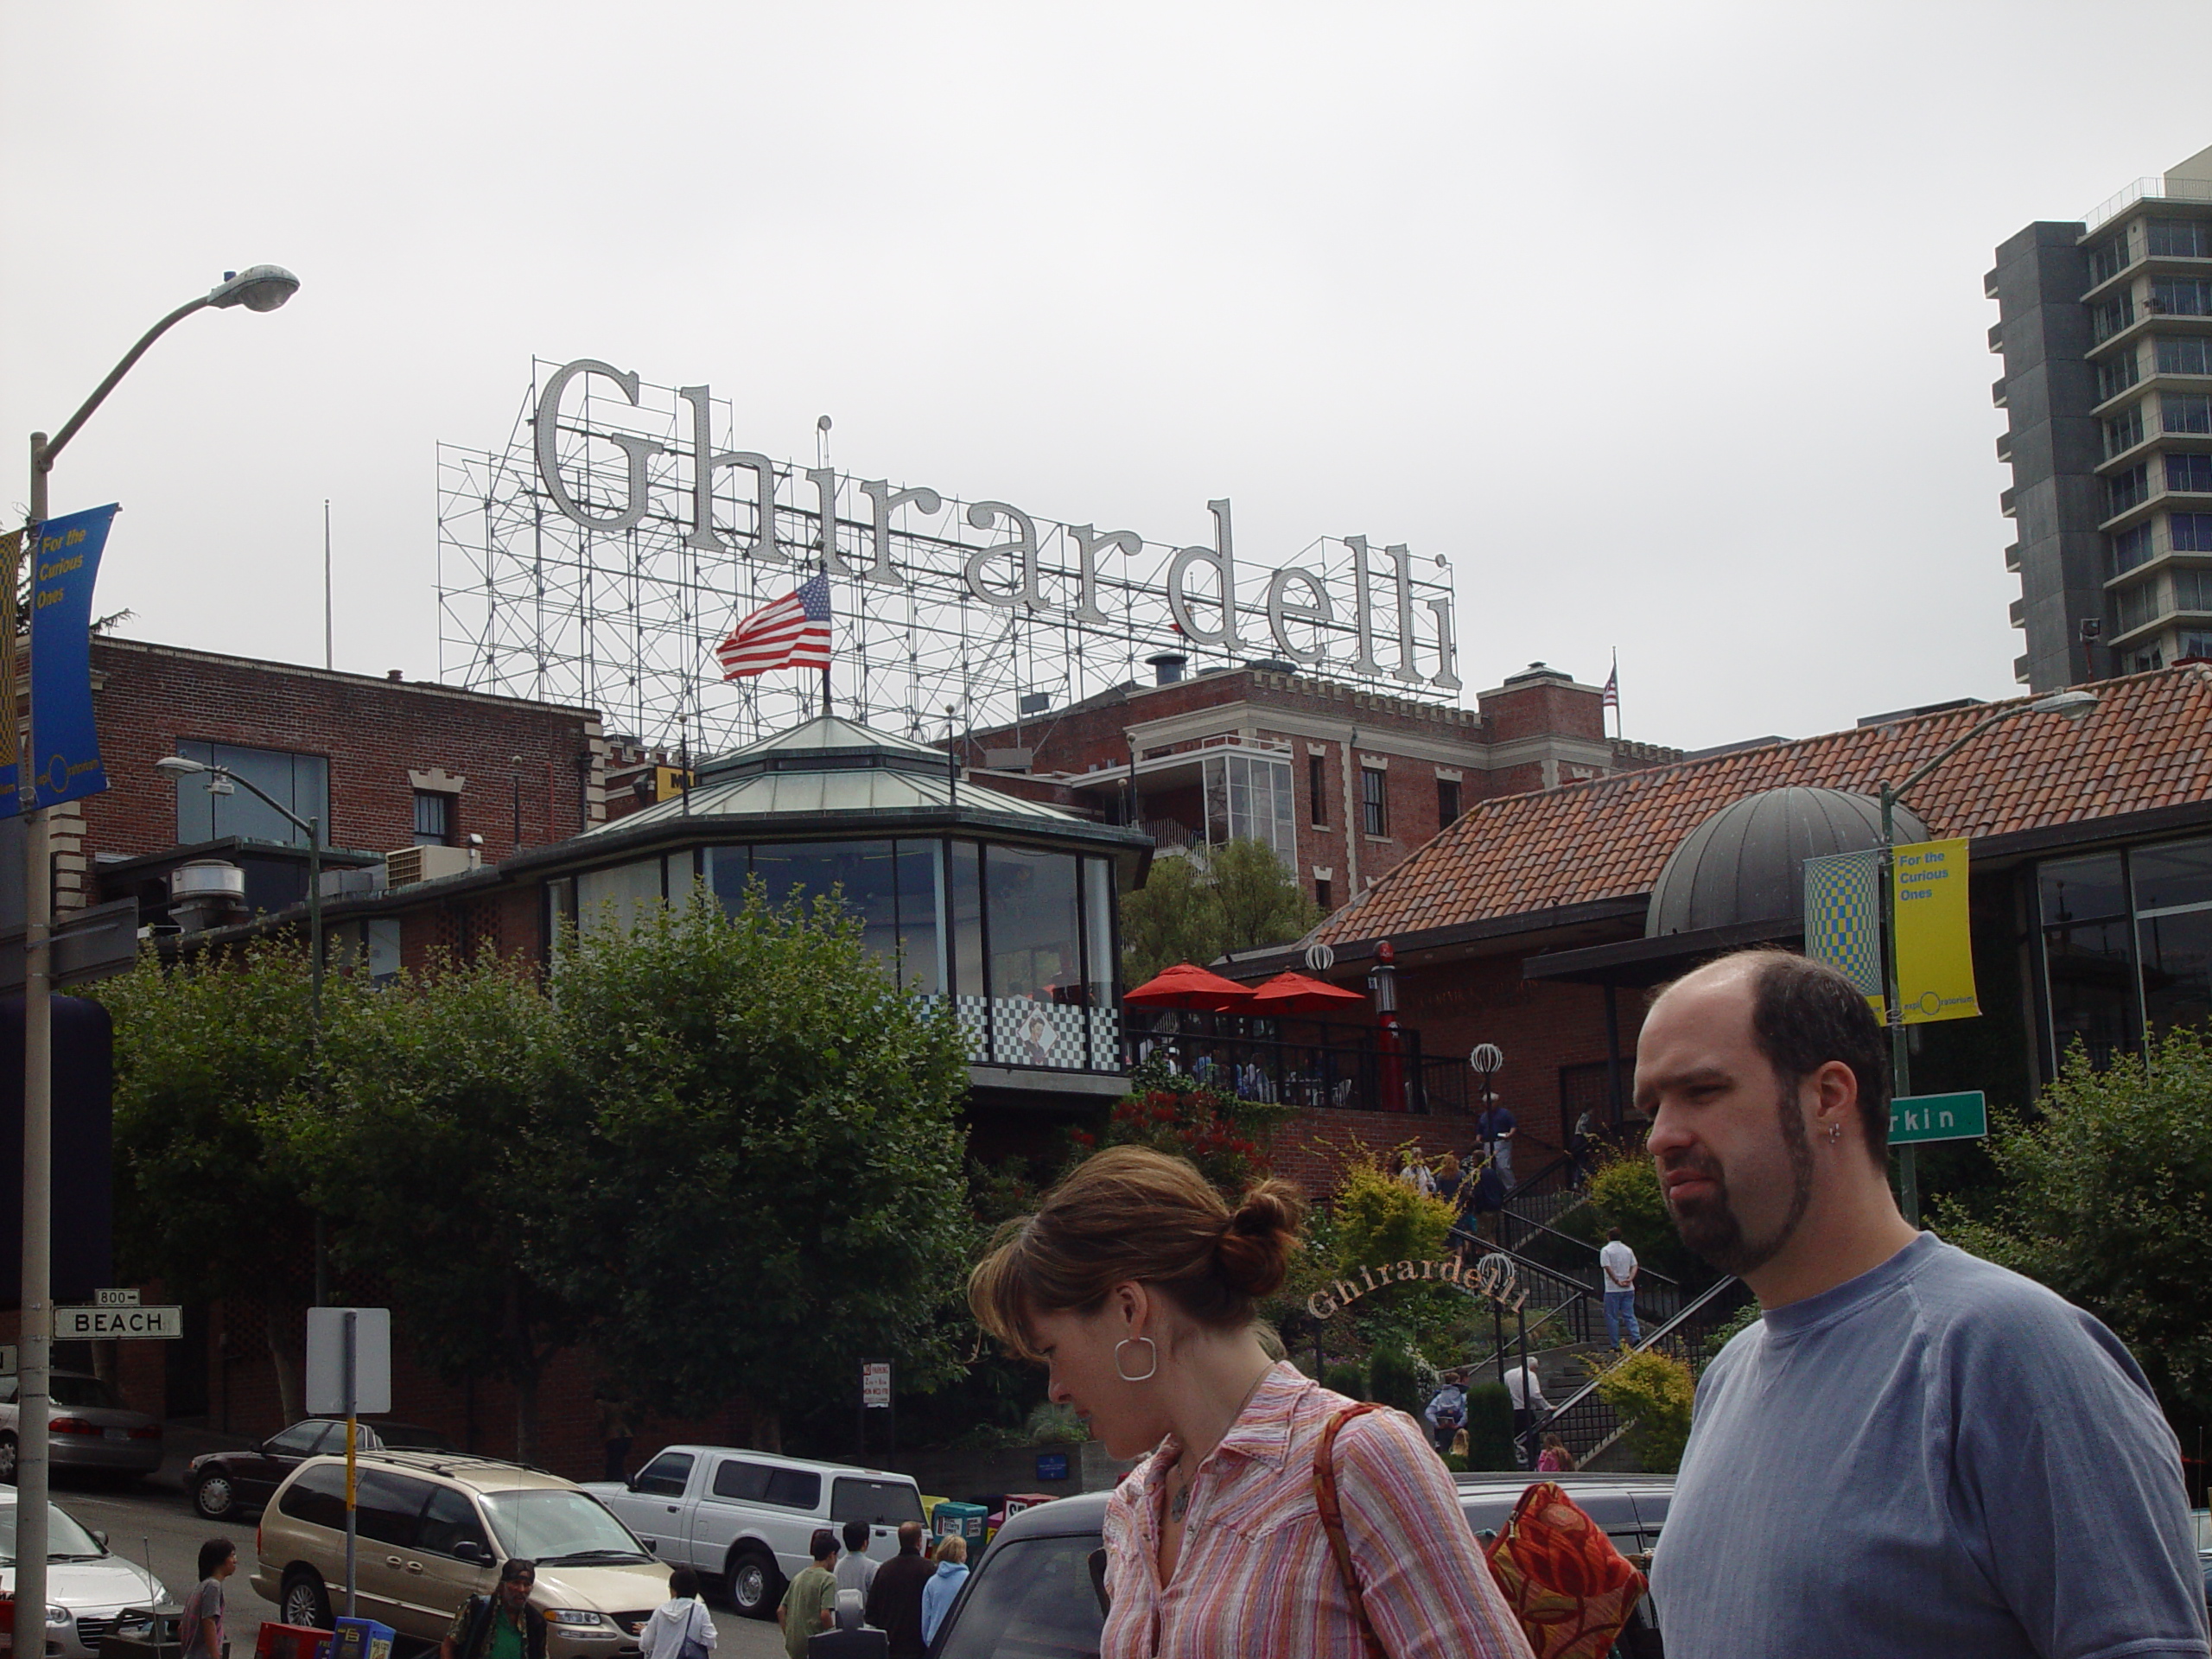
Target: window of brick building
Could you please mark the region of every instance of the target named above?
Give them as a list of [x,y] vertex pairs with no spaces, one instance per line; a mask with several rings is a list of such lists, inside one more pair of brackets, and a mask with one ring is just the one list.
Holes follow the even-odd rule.
[[[327,761],[323,757],[196,741],[183,741],[176,746],[180,756],[225,770],[252,784],[298,817],[317,822],[324,845],[331,844]],[[246,788],[234,785],[229,793],[210,792],[208,776],[195,773],[178,779],[176,785],[177,843],[188,845],[234,836],[289,845],[306,846],[307,836]]]
[[1325,912],[1333,911],[1332,884],[1329,880],[1317,879],[1315,882],[1314,893],[1316,903]]
[[1325,779],[1325,756],[1312,755],[1308,759],[1309,824],[1316,828],[1326,828],[1328,823]]
[[1389,835],[1387,802],[1387,770],[1363,766],[1360,769],[1363,830],[1367,836],[1383,837]]
[[1437,780],[1440,830],[1452,823],[1460,814],[1460,780],[1439,777]]
[[419,846],[448,846],[454,844],[454,798],[447,792],[417,790],[413,796],[413,844]]

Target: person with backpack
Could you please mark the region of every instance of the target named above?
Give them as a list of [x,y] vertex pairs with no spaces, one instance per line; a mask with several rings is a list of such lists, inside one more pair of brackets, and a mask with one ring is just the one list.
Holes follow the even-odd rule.
[[1446,1453],[1455,1436],[1464,1429],[1466,1420],[1466,1397],[1462,1373],[1456,1370],[1444,1372],[1440,1387],[1427,1405],[1423,1415],[1440,1455]]
[[1261,1181],[1232,1208],[1190,1162],[1144,1147],[1122,1145],[1085,1160],[1048,1193],[1034,1214],[1007,1224],[969,1279],[969,1304],[981,1325],[1016,1353],[1048,1367],[1048,1397],[1084,1416],[1109,1457],[1141,1460],[1110,1495],[1104,1522],[1101,1659],[1159,1655],[1234,1655],[1243,1659],[1348,1659],[1376,1650],[1395,1659],[1527,1659],[1531,1649],[1461,1512],[1453,1480],[1411,1416],[1344,1399],[1268,1355],[1260,1340],[1255,1301],[1280,1287],[1301,1229],[1303,1195],[1281,1181]]
[[640,1659],[707,1659],[715,1648],[719,1632],[702,1598],[699,1579],[692,1568],[679,1566],[670,1572],[670,1599],[648,1616],[639,1637]]

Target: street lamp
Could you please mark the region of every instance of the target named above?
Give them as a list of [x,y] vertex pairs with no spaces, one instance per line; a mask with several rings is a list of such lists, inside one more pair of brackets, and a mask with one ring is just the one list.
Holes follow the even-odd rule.
[[[2100,700],[2094,692],[2075,689],[2054,693],[2031,702],[2012,704],[1982,719],[1895,786],[1883,782],[1878,790],[1882,843],[1882,906],[1887,1017],[1892,1038],[1892,1098],[1910,1094],[1909,1048],[1901,1002],[1894,931],[1895,843],[1894,809],[1904,796],[1977,737],[1998,724],[2024,714],[2054,714],[2075,723],[2095,709]],[[1920,1220],[1916,1145],[1899,1146],[1899,1198],[1905,1219],[1917,1228]]]
[[[35,792],[23,804],[25,871],[23,1187],[19,1349],[16,1599],[18,1605],[38,1609],[46,1605],[48,1528],[52,1190],[51,1150],[52,1091],[50,932],[52,916],[52,874],[48,811],[37,806]],[[284,304],[299,286],[298,278],[279,266],[259,265],[228,273],[216,288],[171,312],[143,334],[55,435],[30,434],[29,518],[35,525],[48,518],[48,478],[55,458],[149,347],[174,325],[200,309],[235,308],[269,312]]]

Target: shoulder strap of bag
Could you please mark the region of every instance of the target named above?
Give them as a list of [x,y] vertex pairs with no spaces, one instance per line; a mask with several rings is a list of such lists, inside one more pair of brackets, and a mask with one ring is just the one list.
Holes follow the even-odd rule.
[[1389,1659],[1366,1610],[1344,1529],[1333,1460],[1333,1446],[1340,1430],[1354,1418],[1384,1408],[1374,1402],[1348,1406],[1333,1415],[1324,1427],[1315,1453],[1314,1480],[1317,1508],[1370,1659]]

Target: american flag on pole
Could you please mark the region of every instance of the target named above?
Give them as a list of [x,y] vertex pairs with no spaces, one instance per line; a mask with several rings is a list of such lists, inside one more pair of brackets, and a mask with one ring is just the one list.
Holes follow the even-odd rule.
[[1616,661],[1602,690],[1601,709],[1618,709],[1619,706],[1618,679],[1618,664]]
[[715,652],[727,680],[747,677],[785,667],[814,668],[827,671],[830,666],[831,609],[827,577],[818,575],[808,579],[793,593],[760,609],[741,620]]

